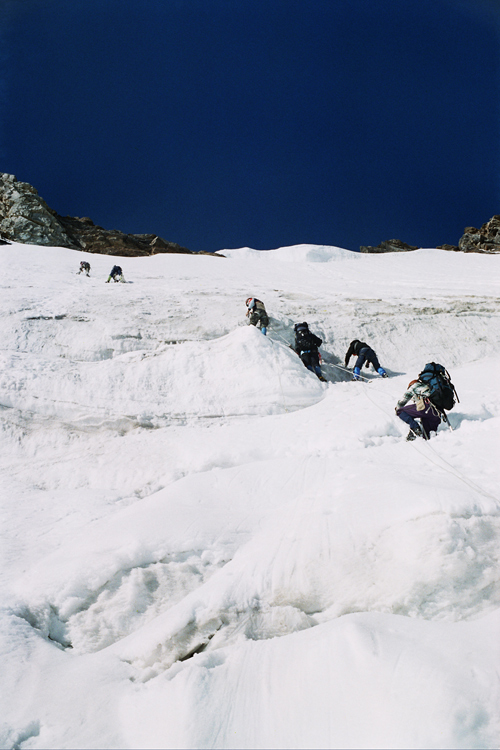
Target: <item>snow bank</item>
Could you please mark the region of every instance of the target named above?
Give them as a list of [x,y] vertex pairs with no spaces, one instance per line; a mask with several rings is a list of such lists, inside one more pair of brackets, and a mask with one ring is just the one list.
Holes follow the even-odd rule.
[[[486,647],[500,627],[498,614],[482,621],[478,630],[465,623],[449,627],[400,617],[361,614],[348,616],[314,629],[270,641],[248,642],[237,649],[194,656],[192,665],[182,664],[154,682],[147,683],[135,698],[126,700],[124,716],[131,745],[138,747],[216,747],[373,748],[449,748],[494,747],[497,737],[497,689],[489,693],[495,682],[491,663],[500,657],[497,644],[492,652]],[[463,657],[465,652],[478,668],[474,671]],[[214,726],[213,716],[223,717]]]
[[324,388],[314,375],[305,369],[294,353],[280,343],[267,338],[252,326],[238,329],[225,337],[209,342],[169,345],[159,348],[153,353],[128,353],[104,362],[98,369],[93,363],[77,364],[66,359],[46,360],[31,354],[8,354],[1,359],[0,396],[5,407],[26,409],[43,414],[64,417],[96,412],[102,417],[121,414],[144,420],[159,417],[225,417],[237,415],[278,413],[308,406],[321,398]]
[[[315,245],[307,244],[302,244],[264,251],[251,249],[247,247],[236,249],[227,249],[219,252],[226,257],[238,260],[252,259],[257,260],[261,259],[265,262],[274,261],[300,263],[306,262],[315,263],[324,263],[332,261],[340,261],[353,260],[357,258],[359,254],[355,252],[334,246]],[[267,254],[270,257],[264,258]]]

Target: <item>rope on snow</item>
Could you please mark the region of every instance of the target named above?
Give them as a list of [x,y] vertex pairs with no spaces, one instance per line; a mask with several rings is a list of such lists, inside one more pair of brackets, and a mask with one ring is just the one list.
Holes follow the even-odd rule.
[[[442,463],[440,464],[419,448],[419,444],[412,441],[412,448],[425,458],[428,461],[442,470],[452,474],[458,479],[480,494],[499,503],[499,499],[479,486],[472,480],[465,476],[457,469],[445,459],[426,440],[426,446],[428,451],[432,451],[435,455]],[[379,405],[369,394],[368,389],[362,388],[368,399],[387,416],[394,420],[395,416]],[[336,364],[323,362],[322,366],[332,367],[345,372],[352,372],[347,368]],[[360,374],[359,378],[363,385],[373,382],[373,378],[368,378]],[[372,386],[369,390],[374,390],[392,398],[396,398],[395,396]],[[453,433],[453,430],[446,414],[443,414],[443,420]],[[288,347],[288,342],[278,334],[274,332]]]
[[[429,444],[429,439],[424,443],[428,449],[434,453],[445,466],[440,465],[424,452],[419,449],[419,444],[412,441],[412,448],[414,449],[428,461],[443,470],[454,475],[458,479],[480,494],[499,503],[499,499],[490,493],[483,489],[472,480],[466,477],[457,469],[445,459]],[[368,391],[365,387],[363,390],[368,399],[387,416],[394,420],[394,415],[389,413],[382,407],[369,395]]]

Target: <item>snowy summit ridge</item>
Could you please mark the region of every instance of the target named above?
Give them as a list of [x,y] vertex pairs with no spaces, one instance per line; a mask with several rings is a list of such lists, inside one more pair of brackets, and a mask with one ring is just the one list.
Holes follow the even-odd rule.
[[[228,260],[177,254],[125,259],[16,244],[0,247],[2,266],[0,402],[2,451],[1,702],[0,746],[4,748],[321,748],[495,748],[499,739],[500,517],[498,464],[500,397],[493,374],[500,364],[500,313],[497,257],[424,249],[402,254],[362,255],[331,246],[301,245],[262,252],[247,248],[220,251]],[[393,411],[409,382],[431,361],[442,363],[451,372],[460,400],[431,442],[405,443],[406,428]],[[367,369],[365,382],[352,382],[342,360],[353,337],[371,343],[390,377],[382,381]],[[322,340],[324,384],[308,371],[291,349],[294,324],[304,320]],[[245,323],[245,299],[251,294],[263,299],[271,319],[267,337]],[[104,284],[114,261],[121,264],[127,284]],[[81,257],[91,264],[90,277],[76,274]]]

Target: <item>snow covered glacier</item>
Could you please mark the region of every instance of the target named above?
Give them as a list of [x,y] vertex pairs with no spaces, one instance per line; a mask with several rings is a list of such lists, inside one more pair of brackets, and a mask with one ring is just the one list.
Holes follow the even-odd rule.
[[[0,747],[18,748],[496,748],[500,738],[500,617],[499,386],[500,346],[499,257],[427,249],[398,254],[361,255],[338,248],[305,245],[262,252],[246,248],[222,251],[226,258],[167,255],[130,259],[86,255],[70,250],[13,244],[1,247],[0,354],[1,484]],[[461,399],[432,441],[405,443],[406,429],[393,410],[409,381],[431,360],[446,365]],[[341,366],[352,337],[370,342],[391,377],[383,380],[366,371],[368,381],[355,384]],[[305,321],[321,338],[325,384],[304,368],[290,347],[294,323]],[[267,338],[245,323],[245,299],[253,294],[264,300],[272,321]],[[122,266],[127,284],[103,284],[114,261]],[[92,264],[91,278],[76,273],[82,257]]]

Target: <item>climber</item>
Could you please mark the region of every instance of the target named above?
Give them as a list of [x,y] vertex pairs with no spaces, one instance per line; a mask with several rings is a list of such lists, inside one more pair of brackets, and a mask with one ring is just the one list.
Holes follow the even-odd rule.
[[360,372],[365,362],[367,369],[371,363],[379,375],[384,378],[388,377],[386,372],[380,365],[376,354],[372,348],[367,344],[356,339],[351,342],[345,357],[345,367],[347,368],[351,356],[358,356],[353,371],[353,380],[361,380]]
[[246,316],[249,319],[247,324],[255,326],[259,323],[261,331],[265,336],[267,333],[267,328],[269,325],[269,319],[263,302],[256,298],[251,297],[246,300],[247,311]]
[[307,369],[315,373],[321,382],[326,382],[326,379],[323,377],[320,365],[320,356],[317,348],[322,344],[322,339],[310,332],[308,325],[305,321],[304,323],[294,325],[295,337],[295,344],[294,349]]
[[80,264],[80,268],[78,272],[78,274],[82,273],[82,272],[86,273],[87,276],[90,276],[90,273],[91,267],[89,263],[85,261],[81,261]]
[[[406,391],[401,399],[397,402],[396,411],[396,415],[410,427],[406,440],[412,441],[419,437],[429,439],[431,432],[436,432],[441,421],[441,416],[439,411],[430,400],[431,389],[429,385],[417,379],[410,382]],[[415,420],[420,419],[421,425]]]
[[109,283],[112,278],[115,282],[122,281],[120,282],[125,282],[125,281],[122,270],[120,266],[114,265],[106,282],[107,283]]

